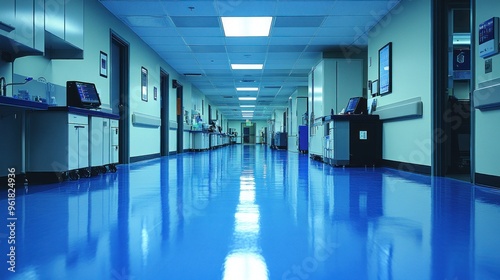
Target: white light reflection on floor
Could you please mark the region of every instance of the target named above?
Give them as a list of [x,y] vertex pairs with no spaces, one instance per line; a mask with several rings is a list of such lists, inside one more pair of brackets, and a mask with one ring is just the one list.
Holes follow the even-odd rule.
[[232,250],[226,258],[224,266],[223,280],[228,280],[239,279],[237,280],[248,279],[253,279],[264,280],[269,279],[267,267],[265,260],[260,253],[260,248],[258,244],[260,229],[260,216],[259,207],[255,202],[255,180],[253,171],[243,171],[240,181],[240,191],[239,202],[235,216],[235,221],[233,237],[233,246]]

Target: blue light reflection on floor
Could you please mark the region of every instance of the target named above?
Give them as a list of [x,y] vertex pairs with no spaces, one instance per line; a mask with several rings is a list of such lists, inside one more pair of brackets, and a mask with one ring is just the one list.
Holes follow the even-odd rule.
[[[8,229],[0,230],[0,279],[230,279],[500,279],[500,191],[445,178],[434,178],[382,168],[336,168],[310,160],[306,155],[271,150],[263,146],[236,145],[208,152],[182,154],[118,167],[118,173],[53,185],[28,187],[27,193],[18,188],[16,199],[16,273],[8,272]],[[0,202],[0,220],[7,224],[7,196],[5,190]]]

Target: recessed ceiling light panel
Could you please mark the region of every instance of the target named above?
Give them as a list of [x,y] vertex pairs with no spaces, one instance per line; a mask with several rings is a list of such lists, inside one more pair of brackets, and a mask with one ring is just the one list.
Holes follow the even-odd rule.
[[257,91],[260,89],[257,87],[236,87],[236,90],[239,91]]
[[239,97],[238,99],[241,101],[254,101],[258,98],[254,97]]
[[236,70],[262,70],[263,68],[263,64],[231,64],[231,69]]
[[250,37],[265,36],[269,36],[272,21],[272,17],[221,17],[221,19],[224,31],[226,37]]

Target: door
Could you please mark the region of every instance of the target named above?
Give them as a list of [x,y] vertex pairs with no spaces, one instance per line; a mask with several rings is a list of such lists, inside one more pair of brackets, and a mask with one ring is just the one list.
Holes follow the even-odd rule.
[[250,142],[250,127],[245,126],[243,129],[243,144],[249,144]]
[[120,115],[118,133],[119,131],[119,163],[125,164],[130,162],[129,131],[129,118],[130,114],[129,97],[129,44],[113,32],[111,35],[111,60],[109,74],[111,85],[111,102],[112,112]]
[[[471,27],[471,4],[469,0],[461,0],[450,3],[446,1],[435,1],[433,9],[433,68],[432,119],[432,130],[440,133],[433,133],[432,165],[431,170],[433,176],[445,176],[472,182],[471,170],[474,169],[472,160],[473,156],[473,133],[471,133],[473,120],[473,110],[471,110],[470,94],[474,83],[474,76],[471,71],[474,67],[474,52],[474,45],[469,43],[475,41]],[[465,36],[469,36],[470,40],[456,40]]]
[[246,122],[243,123],[241,123],[242,139],[242,143],[245,144],[255,144],[256,142],[256,127],[255,123],[251,123],[248,126]]
[[177,153],[182,153],[184,150],[183,136],[184,132],[183,103],[183,87],[177,80],[173,80],[173,86],[176,90],[177,101],[176,108],[176,114],[178,127],[177,130]]
[[161,156],[167,156],[169,152],[169,122],[168,118],[169,112],[169,101],[168,103],[169,95],[168,91],[169,87],[169,74],[162,69],[160,71],[160,95],[161,117]]

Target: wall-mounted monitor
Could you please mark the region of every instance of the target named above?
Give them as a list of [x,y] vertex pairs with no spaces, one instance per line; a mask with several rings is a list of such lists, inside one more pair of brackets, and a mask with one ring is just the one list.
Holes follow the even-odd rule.
[[499,50],[499,17],[494,17],[487,20],[479,25],[479,53],[481,57],[486,58],[498,54]]
[[348,103],[344,112],[344,114],[366,114],[367,112],[367,99],[363,97],[353,97],[349,99]]
[[67,95],[67,106],[91,109],[96,109],[101,106],[101,102],[94,83],[90,83],[75,81],[67,81],[66,87]]
[[379,84],[379,95],[387,94],[392,92],[392,43],[388,43],[383,47],[379,51],[379,80],[378,78]]

